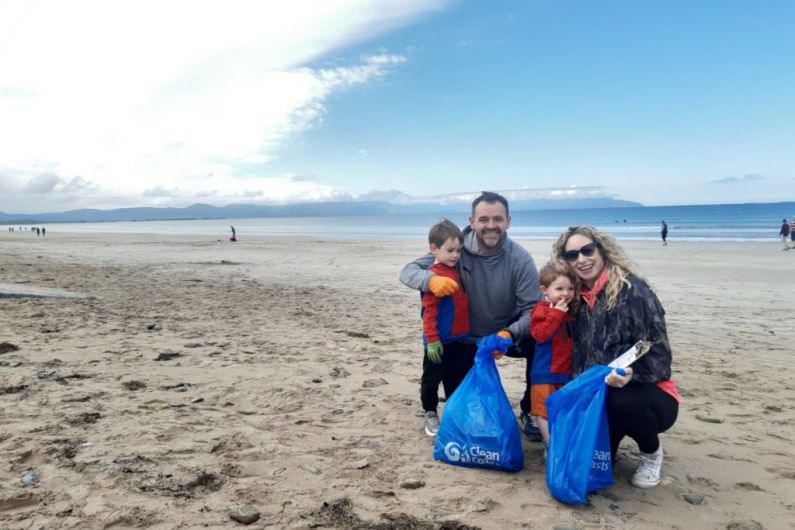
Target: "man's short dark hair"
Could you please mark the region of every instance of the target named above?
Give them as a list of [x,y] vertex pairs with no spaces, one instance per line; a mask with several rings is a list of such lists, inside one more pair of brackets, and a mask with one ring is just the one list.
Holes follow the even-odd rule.
[[434,245],[437,247],[441,247],[448,239],[455,238],[461,243],[463,243],[463,234],[459,227],[449,220],[444,219],[431,227],[428,236],[429,243]]
[[509,214],[509,208],[507,199],[503,196],[495,192],[486,191],[482,191],[480,196],[477,197],[472,203],[472,216],[476,215],[475,214],[475,209],[478,204],[482,202],[493,203],[499,202],[504,206],[507,217]]

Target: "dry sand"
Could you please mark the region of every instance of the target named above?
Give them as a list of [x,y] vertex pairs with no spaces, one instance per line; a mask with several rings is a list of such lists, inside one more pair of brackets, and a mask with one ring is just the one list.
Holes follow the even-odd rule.
[[[397,282],[400,268],[425,249],[422,241],[364,241],[246,238],[237,243],[212,238],[59,234],[53,229],[44,239],[21,233],[0,233],[0,282],[23,289],[59,289],[83,297],[0,297],[0,463],[0,528],[94,529],[117,528],[230,528],[242,525],[229,519],[232,508],[251,506],[262,514],[249,528],[539,528],[778,529],[795,527],[795,478],[792,361],[795,252],[781,252],[778,239],[766,244],[627,243],[626,248],[653,284],[667,310],[675,373],[684,397],[679,421],[662,439],[667,453],[662,486],[642,491],[627,484],[637,458],[634,443],[624,442],[615,471],[616,485],[592,497],[590,506],[569,507],[552,500],[545,487],[541,445],[525,442],[525,470],[515,474],[452,467],[432,460],[432,439],[422,435],[418,389],[421,361],[418,295]],[[523,362],[507,359],[498,363],[510,399],[517,402],[523,381]],[[549,255],[551,241],[521,241],[541,264]],[[405,487],[410,480],[425,482],[417,490]]]

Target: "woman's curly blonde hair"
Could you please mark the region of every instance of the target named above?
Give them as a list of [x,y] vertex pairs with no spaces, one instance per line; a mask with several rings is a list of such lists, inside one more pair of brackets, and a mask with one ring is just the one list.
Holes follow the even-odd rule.
[[[605,288],[607,307],[610,311],[615,308],[618,302],[618,296],[624,285],[631,286],[627,278],[630,274],[640,278],[636,268],[612,236],[595,228],[588,226],[576,226],[570,228],[560,236],[553,246],[552,258],[566,263],[564,256],[568,239],[574,235],[580,235],[589,239],[595,243],[600,254],[610,272],[608,281]],[[580,288],[582,288],[582,280],[575,274]]]

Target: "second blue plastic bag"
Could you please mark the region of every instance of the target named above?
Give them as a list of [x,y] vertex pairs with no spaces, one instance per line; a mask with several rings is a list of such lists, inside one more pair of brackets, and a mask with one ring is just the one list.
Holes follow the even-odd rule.
[[607,387],[603,379],[612,369],[597,365],[587,370],[581,375],[549,396],[545,403],[547,409],[550,434],[550,440],[546,465],[546,482],[553,497],[562,502],[570,504],[587,504],[587,494],[613,484],[608,424],[605,403]]
[[497,350],[505,351],[511,344],[510,340],[492,335],[480,339],[474,365],[446,403],[436,438],[433,458],[453,465],[515,471],[523,469],[523,457],[520,433],[509,401],[503,389],[492,351]]

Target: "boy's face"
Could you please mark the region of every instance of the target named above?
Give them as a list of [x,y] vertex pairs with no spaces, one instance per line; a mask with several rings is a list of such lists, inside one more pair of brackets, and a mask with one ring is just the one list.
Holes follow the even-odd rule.
[[548,287],[540,286],[541,291],[553,305],[558,303],[560,300],[564,300],[569,303],[574,298],[574,287],[569,278],[563,275],[559,275]]
[[435,263],[441,263],[452,268],[460,258],[462,245],[457,238],[448,238],[439,248],[434,244],[430,244],[430,251],[435,257]]

